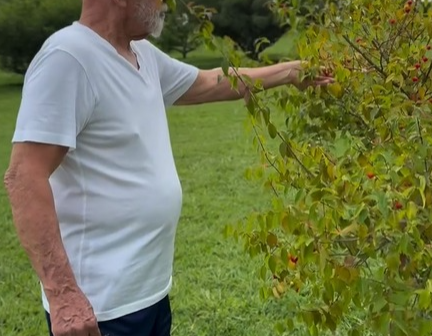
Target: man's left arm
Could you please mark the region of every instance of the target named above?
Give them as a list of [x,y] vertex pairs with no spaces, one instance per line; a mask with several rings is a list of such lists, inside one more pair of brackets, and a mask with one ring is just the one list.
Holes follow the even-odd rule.
[[[175,105],[191,105],[214,102],[235,100],[243,98],[249,89],[243,81],[238,81],[238,87],[232,88],[230,81],[224,74],[222,68],[217,68],[210,70],[200,70],[194,83],[175,103]],[[302,89],[310,85],[325,85],[333,82],[333,78],[326,76],[319,76],[312,80],[300,81],[300,73],[302,70],[302,62],[298,61],[291,61],[268,66],[255,68],[239,68],[235,73],[241,76],[244,75],[250,78],[253,82],[256,80],[261,80],[262,88],[265,90],[284,85],[295,85],[297,88]],[[234,74],[232,68],[229,73]]]
[[[202,70],[173,58],[166,54],[149,42],[142,42],[152,50],[156,66],[158,71],[164,102],[166,107],[173,105],[193,105],[213,102],[235,100],[244,98],[249,88],[242,81],[238,81],[238,87],[232,88],[230,81],[224,74],[222,68],[218,68],[210,70]],[[333,78],[323,75],[319,75],[312,79],[300,80],[300,76],[305,62],[297,61],[286,62],[268,66],[253,68],[240,68],[235,71],[239,75],[245,75],[251,79],[253,84],[256,80],[260,80],[264,90],[269,89],[283,85],[291,84],[301,89],[311,85],[325,85],[332,82]],[[234,69],[230,68],[230,73],[234,75]]]

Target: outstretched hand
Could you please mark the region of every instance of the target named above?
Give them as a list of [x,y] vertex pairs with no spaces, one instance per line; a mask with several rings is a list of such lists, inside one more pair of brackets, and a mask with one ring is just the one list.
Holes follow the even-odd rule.
[[297,60],[298,61],[294,61],[288,62],[288,76],[287,80],[289,84],[296,86],[300,90],[304,90],[310,86],[316,87],[317,86],[325,86],[331,84],[335,82],[334,78],[323,70],[322,74],[320,74],[313,78],[309,76],[302,80],[301,75],[305,68],[306,62]]

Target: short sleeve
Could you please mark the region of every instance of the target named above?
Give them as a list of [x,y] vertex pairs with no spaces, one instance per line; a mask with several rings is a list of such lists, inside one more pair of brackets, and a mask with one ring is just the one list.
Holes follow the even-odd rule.
[[164,101],[166,107],[172,106],[181,96],[183,96],[194,83],[198,76],[199,70],[197,67],[188,64],[171,57],[160,50],[155,45],[150,47],[153,49],[156,59],[159,75]]
[[25,77],[20,108],[18,114],[15,131],[12,142],[34,142],[64,146],[71,150],[76,149],[76,138],[85,126],[95,106],[95,96],[83,67],[72,55],[64,51],[56,49],[48,51],[40,51],[33,61]]

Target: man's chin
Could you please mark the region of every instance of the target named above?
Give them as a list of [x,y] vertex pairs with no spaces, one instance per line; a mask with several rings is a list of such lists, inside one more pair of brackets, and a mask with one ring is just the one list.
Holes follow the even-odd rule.
[[162,36],[163,28],[163,24],[161,27],[156,29],[156,30],[151,33],[151,35],[152,37],[157,39],[160,38],[161,34]]

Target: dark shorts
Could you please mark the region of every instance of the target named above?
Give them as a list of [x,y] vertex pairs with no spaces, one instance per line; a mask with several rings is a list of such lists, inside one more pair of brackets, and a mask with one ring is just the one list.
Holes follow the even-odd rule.
[[[102,336],[170,336],[172,317],[169,298],[167,295],[164,299],[154,305],[134,313],[112,320],[100,322],[98,323]],[[53,336],[51,330],[50,315],[46,313],[47,322],[51,336]]]

